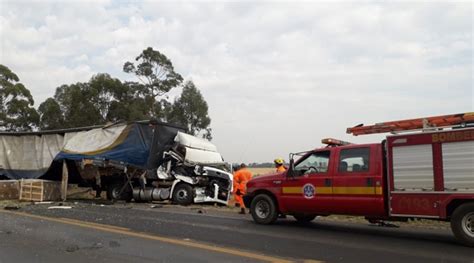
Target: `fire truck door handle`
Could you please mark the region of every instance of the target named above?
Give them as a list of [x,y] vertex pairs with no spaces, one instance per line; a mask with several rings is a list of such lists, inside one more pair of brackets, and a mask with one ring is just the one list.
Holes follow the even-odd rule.
[[327,178],[326,178],[324,182],[325,184],[325,186],[331,186],[331,179]]
[[373,186],[373,179],[371,178],[367,178],[367,186]]

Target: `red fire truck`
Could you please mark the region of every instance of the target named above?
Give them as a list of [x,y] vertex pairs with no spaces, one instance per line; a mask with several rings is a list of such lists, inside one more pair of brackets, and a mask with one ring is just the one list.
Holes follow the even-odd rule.
[[298,221],[311,221],[317,216],[336,214],[363,216],[370,222],[397,221],[419,218],[443,221],[450,221],[452,230],[457,239],[467,246],[474,246],[474,113],[449,115],[380,123],[369,126],[360,125],[348,129],[348,133],[356,135],[391,132],[381,143],[363,144],[354,144],[332,139],[322,140],[326,147],[300,153],[290,154],[290,164],[287,172],[257,177],[247,183],[247,193],[244,197],[245,205],[250,208],[251,214],[255,222],[261,224],[270,224],[276,221],[279,215],[291,215]]

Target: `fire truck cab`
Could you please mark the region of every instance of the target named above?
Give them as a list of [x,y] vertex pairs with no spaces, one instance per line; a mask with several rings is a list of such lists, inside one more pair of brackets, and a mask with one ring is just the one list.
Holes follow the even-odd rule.
[[381,143],[367,144],[352,144],[332,139],[322,140],[328,146],[306,152],[291,154],[289,168],[286,172],[257,177],[247,182],[247,193],[244,197],[245,206],[249,207],[254,221],[260,224],[271,224],[281,215],[292,215],[298,221],[311,221],[317,216],[336,214],[363,216],[371,222],[381,220],[406,220],[410,218],[420,218],[444,221],[450,221],[453,233],[465,245],[474,246],[474,128],[466,127],[457,127],[457,129],[436,129],[392,135],[387,136]]

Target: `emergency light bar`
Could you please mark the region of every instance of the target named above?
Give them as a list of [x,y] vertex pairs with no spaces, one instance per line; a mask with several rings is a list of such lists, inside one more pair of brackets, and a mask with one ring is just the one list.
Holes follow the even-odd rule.
[[352,144],[352,143],[345,141],[340,140],[332,138],[326,138],[321,140],[321,141],[323,144],[327,144],[329,146],[340,146]]

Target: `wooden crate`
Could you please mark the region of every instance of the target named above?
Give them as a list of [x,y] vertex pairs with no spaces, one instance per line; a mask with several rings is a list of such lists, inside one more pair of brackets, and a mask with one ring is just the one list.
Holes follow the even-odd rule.
[[19,182],[18,180],[1,180],[0,183],[0,200],[18,200],[19,198],[19,193],[20,189]]
[[32,201],[36,202],[49,201],[56,201],[61,200],[61,182],[52,181],[35,179],[21,179],[20,184],[19,201]]

